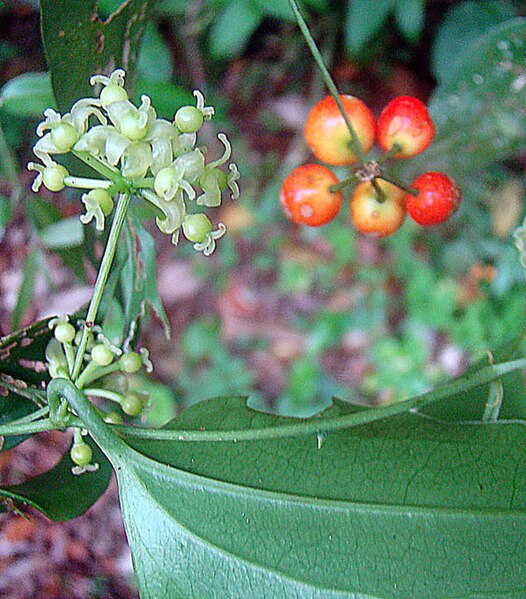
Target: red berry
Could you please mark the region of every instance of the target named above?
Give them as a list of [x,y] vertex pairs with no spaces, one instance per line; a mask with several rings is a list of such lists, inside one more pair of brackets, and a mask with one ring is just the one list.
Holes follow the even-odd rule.
[[429,172],[421,175],[413,181],[412,186],[419,191],[417,197],[409,193],[406,197],[406,204],[407,210],[412,219],[421,225],[427,226],[441,223],[448,219],[459,207],[461,200],[461,191],[457,183],[445,175],[438,172]]
[[280,203],[287,218],[295,223],[313,226],[319,226],[327,223],[334,219],[340,211],[343,200],[341,192],[331,192],[330,187],[339,182],[338,177],[327,167],[317,164],[306,164],[296,168],[287,176],[282,185],[279,198]]
[[397,158],[407,158],[423,152],[432,142],[434,135],[434,125],[425,105],[419,99],[409,96],[399,96],[391,101],[384,109],[379,118],[377,128],[379,145],[386,151],[391,150],[396,143],[402,148],[393,156]]
[[385,237],[393,233],[400,228],[404,221],[406,215],[405,200],[405,192],[391,183],[377,179],[378,184],[386,196],[385,200],[381,202],[375,189],[370,182],[362,182],[353,191],[350,204],[351,218],[356,228],[362,233],[376,237]]
[[[350,133],[336,102],[332,96],[327,96],[312,108],[307,118],[304,129],[305,139],[315,156],[330,165],[346,165],[354,163],[358,160],[352,149]],[[350,95],[339,95],[347,115],[356,132],[363,150],[365,154],[370,150],[374,142],[375,134],[375,120],[374,116],[367,106],[359,99]]]

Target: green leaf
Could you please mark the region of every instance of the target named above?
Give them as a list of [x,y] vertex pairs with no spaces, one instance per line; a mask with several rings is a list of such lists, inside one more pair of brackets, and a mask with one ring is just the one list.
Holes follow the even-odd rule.
[[407,181],[417,173],[434,170],[444,172],[462,182],[466,176],[491,163],[518,153],[524,150],[526,137],[526,80],[525,76],[526,62],[526,19],[518,18],[495,27],[486,35],[478,39],[460,59],[454,72],[445,83],[438,87],[430,102],[429,110],[436,126],[436,134],[434,142],[423,154],[400,166]]
[[15,116],[35,118],[41,117],[44,110],[50,107],[55,109],[55,102],[51,85],[50,73],[26,73],[18,76],[8,81],[0,90],[0,110]]
[[135,78],[135,71],[140,43],[153,3],[148,0],[131,0],[124,2],[117,11],[104,20],[97,14],[96,1],[40,0],[42,34],[47,61],[51,72],[51,80],[58,106],[61,111],[67,111],[77,99],[94,95],[89,82],[90,77],[94,74],[108,72],[116,68],[124,68],[127,73],[128,86],[132,89]]
[[64,231],[64,226],[60,224],[62,222],[63,216],[59,209],[50,202],[44,201],[37,197],[33,197],[26,207],[27,213],[33,225],[40,235],[43,231],[48,231],[46,237],[47,241],[51,244],[51,248],[77,276],[81,280],[85,280],[85,262],[86,258],[90,259],[92,264],[94,264],[93,248],[94,244],[94,235],[92,227],[84,228],[82,232],[78,229],[82,226],[79,220],[75,225],[71,219],[70,223],[73,228],[73,238],[79,238],[81,234],[85,237],[85,242],[82,247],[76,246],[67,247],[67,249],[61,248],[61,239],[55,236],[52,232],[69,235],[69,230]]
[[84,228],[78,217],[71,217],[49,225],[40,231],[39,237],[45,247],[52,250],[56,250],[80,246],[84,241]]
[[173,119],[177,109],[184,105],[195,105],[195,99],[189,91],[181,86],[175,85],[169,82],[152,80],[143,77],[139,74],[136,85],[134,99],[140,101],[141,94],[146,94],[150,96],[157,113],[162,118]]
[[368,42],[374,37],[385,24],[389,15],[393,8],[394,0],[377,0],[372,8],[369,0],[349,0],[345,20],[344,31],[346,47],[352,55],[358,55],[365,45]]
[[[360,409],[338,401],[321,415],[306,421],[253,412],[241,398],[210,400],[182,412],[173,423],[173,441],[132,440],[133,449],[109,433],[92,406],[68,399],[114,464],[118,480],[123,513],[141,597],[254,597],[256,589],[265,589],[266,597],[419,597],[523,595],[526,590],[526,573],[522,565],[526,541],[526,433],[523,421],[510,420],[488,424],[477,420],[444,422],[423,411],[426,403],[441,399],[439,392],[379,409]],[[442,389],[454,415],[456,404],[465,404],[466,396],[457,393],[524,365],[524,360],[476,371]],[[514,390],[524,399],[524,383]]]
[[[55,521],[63,521],[75,518],[81,515],[97,501],[107,488],[112,474],[112,469],[107,459],[97,446],[88,437],[84,440],[90,444],[93,450],[93,462],[99,464],[99,469],[95,472],[88,472],[81,475],[73,475],[71,471],[73,465],[68,452],[54,468],[21,484],[0,489],[0,496],[13,501],[17,509],[23,511],[25,505],[30,505],[42,512],[49,518]],[[0,511],[5,511],[9,504],[0,500]]]
[[225,59],[230,58],[241,52],[251,35],[259,25],[262,19],[262,15],[259,9],[254,3],[249,0],[231,0],[219,13],[211,29],[209,41],[212,54],[216,57]]
[[0,194],[0,241],[2,240],[3,236],[8,225],[12,217],[13,212],[13,208],[10,199]]
[[398,26],[405,37],[411,42],[415,42],[422,32],[425,18],[425,0],[397,0],[395,7],[395,15]]
[[[48,318],[0,339],[0,425],[24,417],[31,413],[44,404],[43,384],[50,379],[42,361],[44,354],[45,348],[52,334],[48,326]],[[26,437],[18,436],[10,436],[5,439],[2,449],[4,451],[20,443]]]
[[454,73],[464,53],[482,36],[490,31],[492,27],[516,16],[516,12],[512,2],[505,0],[487,0],[483,1],[465,1],[453,6],[441,23],[433,45],[432,54],[432,68],[437,79],[444,82]]
[[42,262],[42,255],[40,249],[35,247],[31,249],[24,264],[23,271],[22,281],[18,291],[17,299],[15,307],[13,311],[12,320],[12,325],[15,330],[19,327],[23,316],[32,301],[37,274],[41,270],[40,266]]
[[159,32],[157,28],[150,23],[146,27],[142,41],[137,64],[138,71],[143,77],[160,82],[169,82],[173,75],[173,64],[171,52],[164,39]]
[[147,305],[151,306],[163,324],[168,338],[170,331],[170,325],[157,290],[155,249],[155,245],[152,237],[135,213],[132,210],[124,228],[127,244],[120,249],[121,255],[126,252],[125,262],[121,272],[120,281],[125,322],[125,336],[134,331],[139,320],[145,313]]

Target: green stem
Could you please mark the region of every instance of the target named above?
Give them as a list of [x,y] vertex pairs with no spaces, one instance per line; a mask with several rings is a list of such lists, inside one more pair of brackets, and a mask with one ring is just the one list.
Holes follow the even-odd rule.
[[420,192],[416,189],[410,186],[408,186],[401,182],[397,179],[391,176],[384,175],[383,172],[378,178],[392,184],[401,189],[407,193],[412,195],[416,197]]
[[113,181],[100,179],[78,177],[72,176],[66,176],[64,179],[64,184],[68,187],[72,187],[82,189],[109,189],[115,185]]
[[348,129],[351,137],[351,146],[354,154],[358,159],[360,163],[365,163],[366,157],[356,132],[349,118],[341,101],[339,92],[324,62],[320,52],[316,44],[300,11],[296,0],[288,0],[289,4],[309,48],[321,72],[330,93],[333,97],[340,111]]
[[400,144],[396,143],[395,143],[390,150],[386,152],[376,160],[380,164],[382,164],[386,162],[396,155],[402,148]]
[[491,382],[487,401],[485,407],[484,413],[482,418],[483,422],[497,422],[502,404],[504,392],[502,381],[498,379]]
[[77,388],[82,388],[96,380],[120,370],[120,366],[118,362],[116,362],[104,367],[98,366],[91,368],[88,367],[94,362],[90,362],[83,372],[81,373],[76,381]]
[[116,167],[112,167],[88,152],[78,151],[72,150],[73,155],[74,155],[94,170],[100,173],[104,177],[113,181],[117,184],[124,184],[125,181]]
[[104,289],[111,267],[116,250],[118,240],[125,218],[127,210],[131,197],[130,193],[122,193],[119,197],[114,217],[99,270],[82,333],[81,340],[78,347],[72,376],[72,380],[76,380],[82,367],[85,351],[88,343],[90,332],[90,328],[94,324]]
[[365,424],[417,410],[433,402],[490,382],[512,371],[526,368],[526,358],[490,366],[462,376],[420,396],[379,408],[371,408],[326,420],[313,418],[288,425],[272,426],[253,430],[247,429],[218,431],[186,430],[161,430],[115,425],[112,429],[125,438],[140,438],[153,440],[197,442],[247,441],[283,438],[334,431]]
[[385,202],[387,198],[386,194],[378,183],[376,179],[371,179],[371,184],[375,190],[377,197],[378,201],[381,203]]
[[84,391],[86,395],[99,397],[110,400],[119,404],[121,403],[122,399],[122,395],[116,392],[111,391],[106,389],[94,388],[85,388]]
[[69,405],[74,409],[82,422],[82,426],[88,429],[89,433],[100,447],[104,450],[111,450],[112,458],[118,457],[119,451],[124,451],[126,444],[117,435],[112,429],[112,427],[104,422],[97,409],[88,399],[83,391],[79,390],[71,381],[63,378],[55,378],[47,385],[47,392],[48,402],[52,411],[51,405],[59,405],[62,400],[66,400]]
[[31,434],[57,429],[57,426],[48,418],[34,422],[20,423],[13,422],[5,425],[0,425],[0,436],[9,436]]
[[358,180],[357,176],[354,174],[342,180],[338,183],[333,185],[329,188],[332,193],[335,193],[353,184]]

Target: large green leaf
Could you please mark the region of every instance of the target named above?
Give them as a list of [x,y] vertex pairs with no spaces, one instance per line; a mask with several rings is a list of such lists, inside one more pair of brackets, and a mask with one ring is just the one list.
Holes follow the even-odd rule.
[[348,0],[344,31],[346,47],[352,55],[357,56],[361,52],[365,45],[383,27],[392,11],[394,4],[394,0],[377,0],[374,4],[374,9],[371,11],[371,3],[366,0]]
[[43,42],[50,71],[52,84],[59,109],[66,112],[78,98],[92,95],[92,89],[89,84],[89,77],[96,73],[108,72],[116,68],[124,68],[128,74],[128,79],[133,85],[135,68],[140,43],[148,18],[152,3],[148,0],[128,0],[122,3],[117,11],[104,20],[97,14],[97,2],[93,0],[41,0],[41,22]]
[[152,237],[133,210],[125,224],[125,243],[119,249],[120,258],[123,262],[123,266],[120,272],[120,284],[125,324],[124,329],[126,337],[130,331],[135,331],[140,318],[144,316],[147,306],[153,309],[163,324],[168,337],[170,326],[157,290],[156,271],[155,245]]
[[526,49],[526,19],[518,18],[492,28],[490,32],[469,46],[468,51],[459,58],[455,68],[444,84],[439,86],[432,98],[429,109],[436,125],[436,136],[432,146],[421,155],[400,166],[407,177],[425,171],[437,170],[445,172],[457,179],[464,180],[465,176],[495,161],[518,153],[526,148]]
[[99,469],[94,472],[88,472],[81,475],[73,475],[71,471],[73,465],[68,452],[54,468],[21,484],[0,489],[0,498],[6,498],[0,501],[0,512],[10,508],[10,502],[5,499],[11,500],[18,511],[23,511],[25,505],[30,505],[43,513],[51,519],[57,521],[68,520],[82,515],[106,490],[112,475],[112,469],[108,461],[98,448],[91,440],[86,439],[93,449],[93,461],[99,465]]
[[[172,423],[173,440],[129,440],[135,450],[112,434],[90,404],[78,401],[78,392],[64,381],[54,380],[51,389],[67,397],[114,465],[118,478],[123,514],[142,597],[259,597],[264,589],[265,597],[382,597],[523,596],[526,591],[526,572],[522,566],[526,542],[526,453],[524,421],[511,420],[495,422],[440,420],[422,411],[434,398],[447,397],[451,405],[467,399],[449,392],[470,388],[524,365],[523,361],[476,371],[436,393],[384,408],[360,409],[338,402],[315,419],[297,420],[253,412],[241,398],[210,400],[186,410]],[[524,384],[507,390],[524,400]]]
[[35,118],[41,117],[44,110],[50,107],[54,107],[55,103],[51,87],[50,73],[25,73],[9,80],[0,90],[0,110],[16,116]]

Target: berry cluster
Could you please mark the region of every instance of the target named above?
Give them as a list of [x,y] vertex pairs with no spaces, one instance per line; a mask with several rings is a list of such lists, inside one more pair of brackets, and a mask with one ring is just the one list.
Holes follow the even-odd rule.
[[[80,220],[85,224],[94,220],[99,231],[105,228],[105,218],[113,211],[113,196],[118,193],[130,193],[153,204],[159,214],[155,221],[161,231],[171,235],[173,243],[178,242],[180,228],[197,249],[207,255],[214,250],[216,240],[225,233],[225,227],[221,223],[215,231],[205,213],[187,214],[188,202],[194,202],[197,206],[216,207],[220,205],[223,191],[229,188],[234,198],[239,195],[237,181],[239,173],[235,164],[230,162],[227,172],[221,168],[230,159],[231,147],[226,135],[219,133],[218,138],[224,146],[223,156],[217,160],[206,163],[205,150],[197,146],[197,135],[204,122],[212,118],[215,109],[205,105],[204,96],[195,90],[196,106],[182,106],[171,121],[158,118],[148,96],[142,95],[140,106],[135,106],[129,99],[124,86],[124,71],[117,69],[110,76],[94,75],[90,82],[101,89],[97,98],[82,98],[74,104],[68,113],[62,115],[52,109],[44,111],[45,120],[37,127],[38,140],[32,150],[43,163],[29,163],[28,168],[38,172],[32,189],[36,192],[42,184],[48,189],[55,192],[67,186],[89,190],[81,196],[86,209]],[[66,168],[54,160],[54,156],[71,153],[103,176],[91,179],[71,176]]]
[[[342,189],[354,185],[350,200],[351,221],[360,232],[377,237],[389,236],[401,227],[407,214],[420,225],[427,226],[444,222],[458,209],[461,199],[460,189],[454,181],[442,173],[430,172],[420,175],[407,187],[383,174],[383,165],[390,159],[406,159],[423,152],[432,142],[434,135],[434,124],[424,104],[416,98],[408,96],[397,97],[386,106],[377,121],[364,102],[350,95],[339,95],[340,107],[333,96],[327,96],[312,108],[307,118],[304,129],[305,139],[315,157],[331,166],[351,166],[352,174],[341,182],[331,169],[321,164],[305,164],[294,169],[283,182],[280,193],[280,203],[288,219],[295,223],[316,226],[326,224],[336,217],[343,204]],[[365,156],[373,146],[376,137],[384,154],[377,160],[366,160]]]

